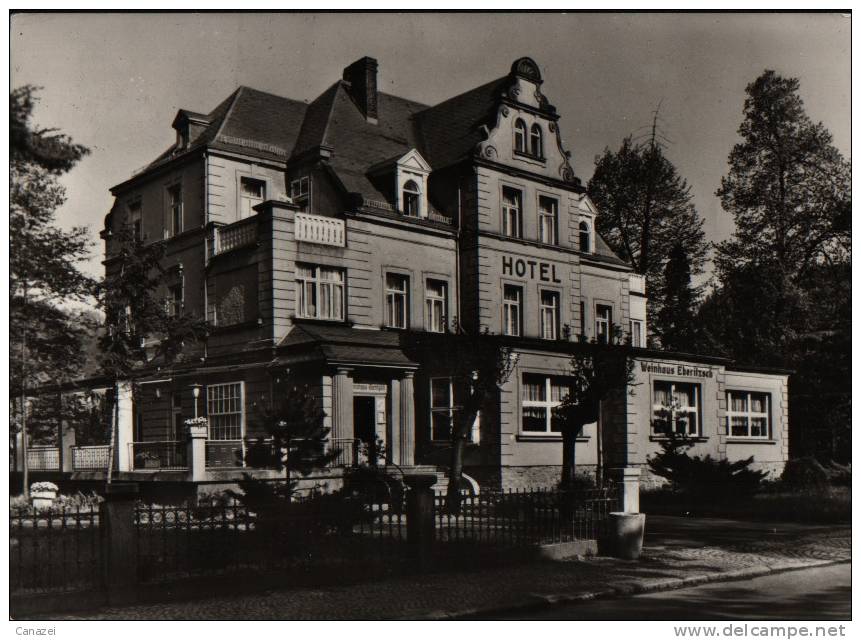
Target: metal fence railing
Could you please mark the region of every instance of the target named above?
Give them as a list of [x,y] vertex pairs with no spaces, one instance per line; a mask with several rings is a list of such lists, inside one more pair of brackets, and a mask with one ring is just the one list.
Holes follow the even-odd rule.
[[60,452],[58,447],[48,446],[32,446],[27,448],[27,457],[28,469],[32,471],[56,471],[60,470]]
[[75,471],[86,470],[105,470],[109,467],[110,449],[110,445],[98,445],[96,446],[77,446],[71,448],[72,454],[72,466]]
[[101,554],[99,511],[66,508],[52,511],[31,511],[10,513],[10,593],[15,594],[32,594],[96,589],[100,587]]
[[462,496],[460,512],[453,512],[447,508],[445,495],[435,496],[435,529],[437,541],[444,542],[456,541],[482,543],[494,546],[526,546],[583,540],[597,540],[605,533],[610,513],[618,508],[618,492],[612,487],[567,492],[556,490],[511,490],[503,492],[484,492],[480,494]]
[[335,438],[330,441],[330,451],[338,453],[332,463],[333,466],[352,467],[357,465],[359,461],[359,451],[361,440],[353,438]]
[[182,470],[187,469],[187,452],[188,446],[185,441],[149,441],[129,443],[130,451],[134,470]]

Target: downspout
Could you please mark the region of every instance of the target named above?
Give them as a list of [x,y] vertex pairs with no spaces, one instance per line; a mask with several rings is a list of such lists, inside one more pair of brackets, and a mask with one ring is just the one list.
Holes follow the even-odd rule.
[[455,267],[455,284],[457,293],[455,305],[456,305],[456,314],[458,326],[462,326],[462,320],[460,312],[460,296],[461,292],[460,285],[460,257],[461,245],[460,241],[461,235],[462,213],[462,199],[461,188],[458,186],[457,193],[458,200],[457,205],[457,229],[455,239],[456,260]]
[[[209,321],[208,314],[209,307],[208,302],[208,266],[211,249],[210,244],[211,240],[207,232],[207,228],[209,224],[209,173],[208,156],[205,146],[203,152],[204,176],[203,217],[204,237],[204,251],[203,292],[203,314],[205,323]],[[206,360],[208,356],[208,330],[203,341],[203,359]]]

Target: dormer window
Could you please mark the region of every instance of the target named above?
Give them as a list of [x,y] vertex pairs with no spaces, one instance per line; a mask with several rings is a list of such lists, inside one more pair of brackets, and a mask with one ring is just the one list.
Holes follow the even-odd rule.
[[420,217],[420,197],[421,195],[419,187],[416,182],[412,180],[408,180],[404,185],[402,195],[402,208],[404,215],[415,217]]
[[515,122],[514,129],[514,151],[520,153],[527,153],[527,128],[525,122],[521,119],[518,118]]
[[245,177],[241,177],[240,182],[240,220],[256,214],[253,207],[261,203],[265,198],[265,182],[261,180]]
[[530,151],[531,155],[537,158],[543,158],[543,150],[542,131],[540,126],[537,123],[532,125],[530,135]]
[[587,222],[584,221],[579,223],[579,249],[581,252],[588,253],[590,252],[590,231],[589,226]]

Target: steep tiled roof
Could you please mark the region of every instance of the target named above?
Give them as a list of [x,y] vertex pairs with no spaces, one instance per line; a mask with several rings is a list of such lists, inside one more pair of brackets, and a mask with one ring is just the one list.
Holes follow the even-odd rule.
[[421,143],[419,150],[434,170],[441,169],[461,160],[471,154],[477,144],[483,140],[484,136],[480,128],[482,124],[491,125],[495,114],[493,108],[501,94],[511,81],[510,76],[505,76],[442,102],[417,114],[415,118]]
[[297,322],[296,327],[280,342],[279,347],[290,347],[285,356],[281,355],[275,360],[275,365],[290,364],[294,362],[320,360],[332,363],[358,363],[391,366],[414,367],[415,363],[407,357],[401,349],[400,336],[398,332],[357,329],[341,325],[331,325]]

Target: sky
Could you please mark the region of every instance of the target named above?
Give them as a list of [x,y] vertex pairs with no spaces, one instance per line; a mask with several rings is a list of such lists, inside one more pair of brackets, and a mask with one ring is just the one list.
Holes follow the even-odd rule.
[[15,14],[11,24],[11,86],[31,84],[43,87],[33,118],[36,125],[59,128],[92,152],[62,180],[69,198],[57,214],[59,226],[86,225],[95,244],[85,271],[102,276],[100,230],[113,201],[109,191],[172,144],[176,135],[170,125],[179,107],[207,113],[241,84],[299,100],[312,100],[339,78],[345,66],[366,54],[378,59],[380,90],[431,105],[506,74],[515,58],[530,56],[538,63],[544,78],[543,92],[558,109],[563,143],[571,151],[575,172],[586,183],[592,175],[595,157],[607,147],[617,150],[626,134],[644,135],[659,102],[662,132],[671,140],[665,153],[689,184],[709,241],[719,241],[730,236],[734,224],[714,194],[727,170],[727,156],[737,140],[746,86],[767,68],[800,79],[800,93],[809,116],[832,131],[835,146],[849,159],[851,114],[851,19],[838,13],[714,13],[300,14],[232,13]]

